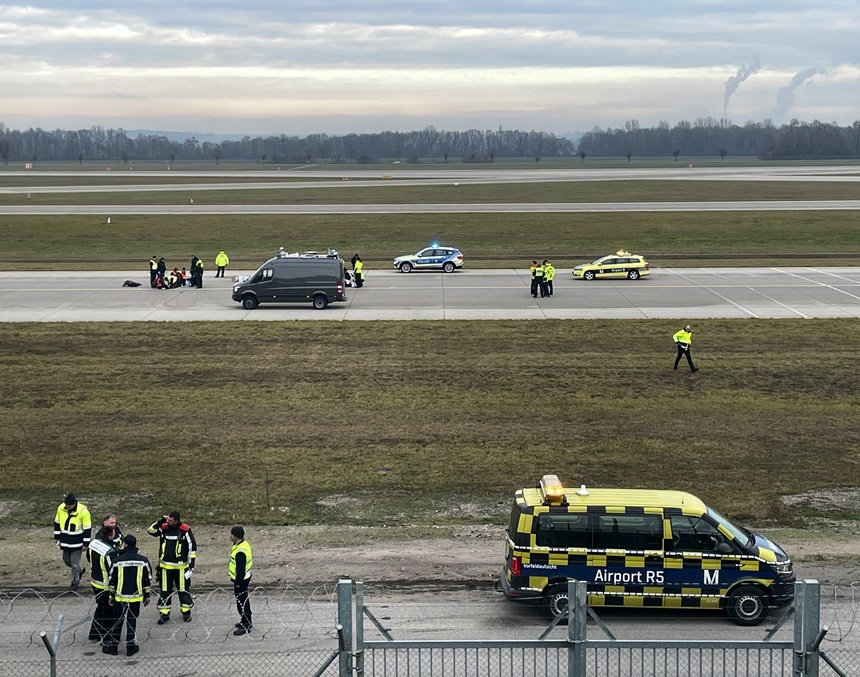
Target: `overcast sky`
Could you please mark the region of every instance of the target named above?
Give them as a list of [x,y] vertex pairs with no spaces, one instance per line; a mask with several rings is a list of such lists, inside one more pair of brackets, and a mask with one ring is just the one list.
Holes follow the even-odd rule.
[[0,121],[13,128],[79,128],[97,125],[135,129],[294,135],[424,129],[533,129],[560,133],[621,126],[630,118],[644,126],[725,115],[735,123],[771,118],[778,124],[793,118],[850,124],[860,117],[860,3],[855,0],[656,0],[568,0],[564,2],[537,0],[325,0],[147,0],[143,2],[57,0],[0,6]]

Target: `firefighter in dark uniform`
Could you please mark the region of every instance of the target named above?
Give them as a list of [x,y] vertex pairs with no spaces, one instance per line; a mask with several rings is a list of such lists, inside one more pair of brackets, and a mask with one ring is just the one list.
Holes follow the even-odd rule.
[[232,544],[228,572],[230,578],[233,585],[237,609],[240,617],[233,634],[237,636],[248,634],[252,627],[252,613],[248,593],[253,562],[250,544],[244,540],[245,534],[243,527],[238,525],[231,528],[230,533],[230,540]]
[[160,583],[160,593],[157,605],[160,616],[157,624],[165,624],[170,617],[172,592],[175,588],[178,592],[183,620],[188,623],[191,619],[191,613],[193,602],[190,592],[190,578],[194,568],[196,557],[196,542],[190,527],[181,521],[179,512],[173,511],[150,526],[148,534],[160,538],[160,544],[158,570],[158,579]]
[[104,641],[115,621],[114,608],[109,603],[109,574],[113,563],[118,555],[118,549],[121,539],[114,515],[109,515],[104,518],[102,527],[91,542],[87,552],[87,559],[91,566],[91,584],[95,597],[96,607],[88,637],[91,641]]
[[141,605],[148,606],[150,600],[152,573],[151,565],[147,558],[138,552],[136,538],[130,533],[123,538],[124,548],[116,558],[110,570],[109,581],[110,604],[114,607],[116,619],[102,649],[103,653],[117,656],[123,624],[127,625],[126,641],[127,655],[132,656],[140,650],[136,642],[136,627]]

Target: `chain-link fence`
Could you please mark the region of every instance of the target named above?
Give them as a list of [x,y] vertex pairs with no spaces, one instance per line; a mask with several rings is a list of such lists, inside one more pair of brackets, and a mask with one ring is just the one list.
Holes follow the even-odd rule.
[[[821,625],[827,627],[828,631],[820,646],[824,659],[821,668],[821,677],[828,677],[839,674],[838,670],[847,675],[860,675],[860,622],[858,618],[860,602],[860,583],[854,583],[849,586],[821,585]],[[836,669],[831,668],[829,661],[836,665]]]

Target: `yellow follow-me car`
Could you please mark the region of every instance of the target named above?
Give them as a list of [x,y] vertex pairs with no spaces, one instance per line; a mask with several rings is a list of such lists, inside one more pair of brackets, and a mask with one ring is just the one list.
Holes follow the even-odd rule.
[[591,263],[578,265],[572,271],[573,277],[588,280],[611,278],[628,278],[633,280],[650,275],[649,264],[643,256],[631,254],[624,250],[619,250],[614,254],[608,255],[598,259]]

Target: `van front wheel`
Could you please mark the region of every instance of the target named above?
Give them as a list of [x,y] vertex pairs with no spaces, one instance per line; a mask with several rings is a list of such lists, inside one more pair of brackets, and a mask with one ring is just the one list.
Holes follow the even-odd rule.
[[248,294],[242,298],[242,304],[244,309],[249,310],[254,310],[258,306],[258,302],[256,297],[252,295]]
[[322,294],[318,294],[313,297],[313,307],[316,309],[321,310],[326,308],[328,304],[328,300],[326,296]]
[[768,605],[766,594],[756,586],[750,585],[743,585],[734,590],[728,597],[726,609],[731,620],[736,624],[742,626],[757,626],[767,617]]
[[548,590],[543,597],[542,609],[546,617],[553,619],[560,616],[567,617],[569,607],[568,590],[567,585],[557,585]]

